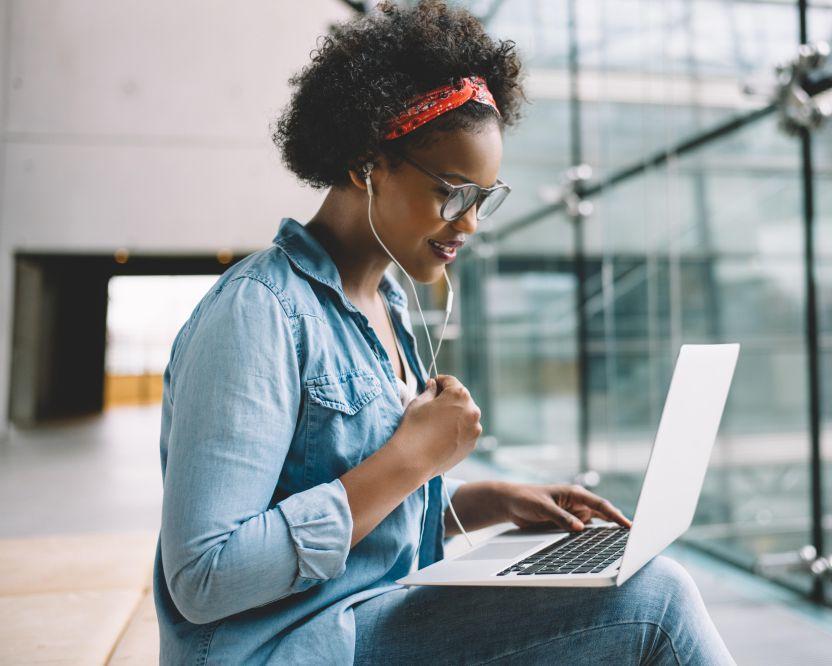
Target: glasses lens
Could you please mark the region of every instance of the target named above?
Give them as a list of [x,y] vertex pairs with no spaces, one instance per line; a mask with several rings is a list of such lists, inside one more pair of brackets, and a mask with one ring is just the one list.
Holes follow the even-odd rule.
[[489,193],[482,201],[477,210],[477,219],[480,220],[484,219],[490,215],[500,206],[507,196],[509,192],[508,188],[501,187]]
[[476,201],[479,195],[480,191],[479,187],[473,186],[466,186],[463,190],[465,197],[464,210],[468,210]]
[[448,221],[452,221],[458,218],[464,211],[465,197],[464,192],[458,189],[453,191],[445,202],[442,209],[442,217]]
[[476,201],[479,191],[476,186],[464,186],[454,191],[444,206],[443,217],[448,221],[454,221],[463,215]]

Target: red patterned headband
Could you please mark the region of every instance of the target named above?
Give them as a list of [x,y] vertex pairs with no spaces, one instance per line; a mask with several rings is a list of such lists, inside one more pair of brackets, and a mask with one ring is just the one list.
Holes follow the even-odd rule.
[[395,139],[404,135],[444,113],[458,107],[472,99],[478,102],[491,106],[500,117],[499,110],[483,76],[476,76],[464,77],[454,84],[444,85],[421,95],[411,100],[407,109],[388,123],[387,132],[384,137],[387,140]]

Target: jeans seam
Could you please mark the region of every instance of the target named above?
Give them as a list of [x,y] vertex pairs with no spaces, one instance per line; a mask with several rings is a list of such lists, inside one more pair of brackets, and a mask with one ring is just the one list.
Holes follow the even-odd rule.
[[208,655],[214,634],[218,626],[223,621],[221,620],[216,620],[204,626],[203,634],[200,641],[200,646],[198,656],[198,664],[203,665],[207,662]]
[[216,626],[211,629],[205,648],[205,654],[204,658],[206,664],[208,658],[212,642],[219,624],[221,624],[222,620],[216,622]]
[[533,648],[545,646],[557,640],[573,636],[593,630],[632,624],[648,624],[657,627],[662,634],[666,637],[670,644],[676,662],[681,665],[682,663],[677,653],[670,635],[657,623],[649,621],[623,621],[579,629],[568,634],[557,636],[531,646],[527,646],[513,652],[507,653],[479,663],[483,665],[495,662],[502,659],[509,658],[527,651]]
[[[372,622],[367,625],[373,628],[372,634],[374,638],[376,633],[375,628],[379,626],[379,621],[383,604],[381,603],[376,605],[375,612]],[[376,663],[376,649],[378,645],[378,641],[369,642],[370,650],[369,648],[370,659],[364,661],[370,663]],[[355,662],[356,653],[356,649],[358,641],[356,639],[353,646],[353,662]],[[365,600],[364,603],[369,600]]]
[[659,624],[654,623],[651,622],[648,624],[652,624],[657,627],[660,632],[665,636],[671,648],[674,658],[678,664],[682,664],[681,660],[677,652],[673,643],[673,640],[669,633]]

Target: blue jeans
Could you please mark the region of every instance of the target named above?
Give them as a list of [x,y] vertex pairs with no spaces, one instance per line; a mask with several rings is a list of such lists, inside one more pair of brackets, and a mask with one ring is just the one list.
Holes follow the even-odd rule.
[[666,556],[657,556],[621,587],[591,588],[418,587],[400,589],[374,597],[354,607],[356,631],[355,664],[524,664],[617,664],[681,664],[712,665],[735,664],[709,616],[695,583],[681,565]]

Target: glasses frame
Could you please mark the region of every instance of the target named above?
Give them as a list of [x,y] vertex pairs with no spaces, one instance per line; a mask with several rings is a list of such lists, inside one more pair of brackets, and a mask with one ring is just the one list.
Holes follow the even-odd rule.
[[[409,163],[437,182],[448,188],[449,192],[440,209],[440,214],[445,221],[451,222],[459,220],[475,203],[477,207],[477,220],[481,221],[488,218],[505,200],[511,190],[510,186],[498,178],[495,185],[488,187],[482,187],[474,183],[467,183],[460,185],[453,184],[427,169],[408,156],[402,153],[396,153],[398,157]],[[456,216],[450,218],[445,215],[446,207],[457,192],[461,190],[469,190],[474,187],[477,191],[477,195],[468,206],[464,207]],[[498,190],[506,190],[506,195],[499,204],[484,216],[480,216],[481,204],[491,193]],[[466,197],[463,192],[463,202]]]

